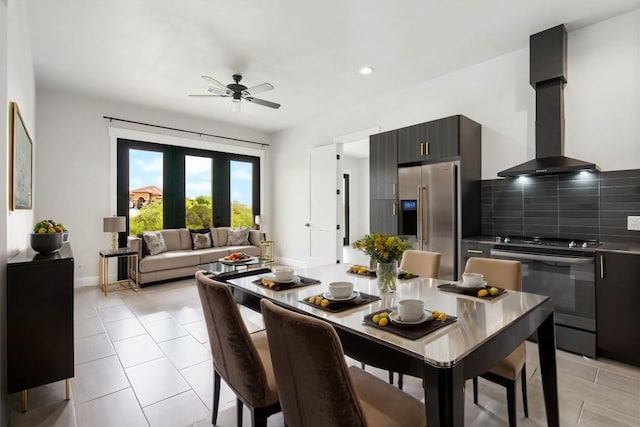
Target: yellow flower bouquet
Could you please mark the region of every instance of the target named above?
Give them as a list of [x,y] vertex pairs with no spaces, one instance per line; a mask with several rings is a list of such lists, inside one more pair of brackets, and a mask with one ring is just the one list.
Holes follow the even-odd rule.
[[392,292],[396,290],[397,267],[397,263],[402,257],[403,252],[411,247],[409,243],[396,236],[390,236],[386,234],[373,233],[353,242],[352,247],[361,251],[369,255],[373,261],[377,262],[377,270],[378,286],[382,292]]
[[374,234],[367,235],[353,243],[352,247],[361,251],[370,256],[373,261],[380,263],[388,263],[401,260],[403,252],[410,248],[410,244],[396,236],[391,236],[386,234],[372,233]]

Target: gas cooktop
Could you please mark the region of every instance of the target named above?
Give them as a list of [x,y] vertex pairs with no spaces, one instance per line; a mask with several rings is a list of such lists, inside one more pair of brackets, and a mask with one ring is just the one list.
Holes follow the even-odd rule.
[[595,248],[599,246],[600,242],[596,240],[567,239],[561,238],[544,238],[538,237],[516,236],[509,236],[504,238],[496,237],[496,242],[501,243],[521,244],[562,248],[582,248],[586,249],[591,248]]

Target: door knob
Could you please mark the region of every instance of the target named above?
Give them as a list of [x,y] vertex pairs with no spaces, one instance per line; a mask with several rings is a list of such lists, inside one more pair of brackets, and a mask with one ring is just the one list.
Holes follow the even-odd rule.
[[305,227],[310,227],[310,223],[305,223],[305,225],[304,223]]

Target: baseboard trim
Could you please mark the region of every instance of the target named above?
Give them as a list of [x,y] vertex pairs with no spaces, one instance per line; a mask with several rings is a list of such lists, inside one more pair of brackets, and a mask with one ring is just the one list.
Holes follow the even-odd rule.
[[99,281],[99,277],[97,276],[89,276],[85,277],[77,278],[74,281],[74,288],[79,288],[91,286],[98,286]]

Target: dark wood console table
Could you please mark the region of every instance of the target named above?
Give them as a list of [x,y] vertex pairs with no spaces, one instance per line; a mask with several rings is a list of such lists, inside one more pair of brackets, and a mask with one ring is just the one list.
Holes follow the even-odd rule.
[[73,319],[74,259],[69,243],[65,243],[59,251],[51,254],[40,254],[29,248],[20,252],[7,263],[7,393],[21,392],[21,408],[23,412],[27,410],[27,389],[65,379],[66,383],[67,401],[70,396],[70,378],[74,376],[74,330]]

